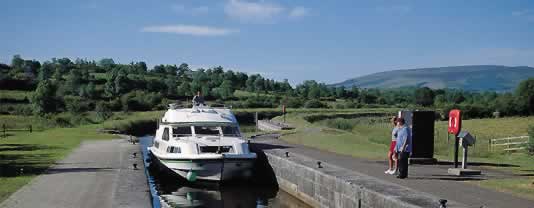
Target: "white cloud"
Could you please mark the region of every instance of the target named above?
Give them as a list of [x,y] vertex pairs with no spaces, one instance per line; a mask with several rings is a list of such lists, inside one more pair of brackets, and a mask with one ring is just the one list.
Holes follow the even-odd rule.
[[298,6],[298,7],[293,8],[289,13],[289,17],[292,18],[298,18],[309,15],[310,11],[310,9],[303,7]]
[[182,35],[203,36],[223,36],[228,35],[239,32],[238,30],[223,28],[211,27],[207,26],[189,25],[164,25],[160,26],[150,26],[142,28],[142,32],[168,33],[178,34]]
[[251,2],[239,0],[229,0],[224,7],[224,11],[227,16],[231,18],[236,19],[242,22],[251,23],[272,23],[287,9],[279,5],[263,2]]

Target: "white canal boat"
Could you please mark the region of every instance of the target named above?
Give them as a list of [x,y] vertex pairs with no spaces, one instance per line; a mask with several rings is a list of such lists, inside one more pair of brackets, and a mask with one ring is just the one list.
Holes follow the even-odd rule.
[[255,153],[250,152],[249,147],[241,134],[239,126],[235,117],[229,108],[212,108],[207,106],[202,102],[195,102],[192,108],[180,108],[176,105],[171,105],[160,122],[152,146],[148,147],[149,151],[157,162],[177,174],[191,182],[198,180],[215,181],[223,181],[235,179],[245,179],[251,176],[253,163],[257,157]]

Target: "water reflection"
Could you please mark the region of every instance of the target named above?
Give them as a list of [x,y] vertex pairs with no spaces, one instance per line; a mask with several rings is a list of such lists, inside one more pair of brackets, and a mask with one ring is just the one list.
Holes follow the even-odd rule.
[[[148,174],[161,200],[162,207],[192,207],[199,208],[203,207],[210,208],[245,208],[254,207],[258,208],[269,207],[280,208],[284,207],[299,208],[306,208],[310,207],[301,201],[284,192],[279,190],[276,184],[255,184],[251,182],[235,182],[231,184],[219,185],[216,183],[200,182],[190,183],[154,163],[148,165]],[[142,146],[144,155],[146,156],[146,147],[152,144],[152,137],[149,136],[141,138],[140,142]]]

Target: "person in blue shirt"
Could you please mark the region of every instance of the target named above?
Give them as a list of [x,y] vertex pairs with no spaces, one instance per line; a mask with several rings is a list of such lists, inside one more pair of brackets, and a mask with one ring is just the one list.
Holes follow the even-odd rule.
[[395,151],[397,152],[398,158],[398,164],[399,174],[397,178],[403,179],[407,177],[408,173],[408,159],[411,153],[412,149],[412,143],[411,130],[405,124],[405,120],[402,118],[398,118],[397,121],[398,129],[396,143]]

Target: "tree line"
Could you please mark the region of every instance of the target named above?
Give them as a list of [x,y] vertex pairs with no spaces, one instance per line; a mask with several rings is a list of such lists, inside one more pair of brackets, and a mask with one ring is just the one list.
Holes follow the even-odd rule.
[[[304,107],[311,108],[340,108],[385,107],[393,106],[403,108],[433,107],[445,111],[452,108],[462,108],[468,117],[489,117],[498,114],[502,116],[521,115],[534,115],[534,79],[528,79],[520,83],[515,92],[504,93],[488,92],[470,92],[452,89],[437,89],[410,87],[394,89],[361,89],[355,86],[349,88],[330,86],[310,79],[292,87],[287,79],[280,81],[266,78],[258,74],[251,74],[226,70],[219,66],[206,69],[202,68],[192,70],[186,62],[179,65],[159,65],[149,68],[145,62],[132,62],[128,64],[116,63],[112,58],[105,58],[98,61],[82,59],[56,58],[41,63],[35,60],[26,60],[16,54],[9,65],[0,63],[0,89],[19,90],[30,90],[34,93],[28,100],[30,104],[27,108],[30,113],[41,115],[66,111],[74,112],[95,111],[99,112],[118,111],[139,111],[159,109],[165,109],[167,103],[189,99],[199,91],[209,99],[237,107],[249,108],[286,106],[296,108]],[[240,96],[236,95],[236,91],[245,92]]]

